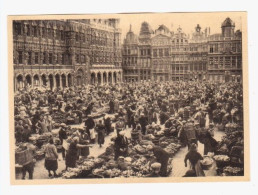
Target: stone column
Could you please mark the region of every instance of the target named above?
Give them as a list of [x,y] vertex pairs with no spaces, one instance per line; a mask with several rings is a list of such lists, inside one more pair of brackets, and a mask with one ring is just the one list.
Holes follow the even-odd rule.
[[111,84],[114,84],[114,72],[111,72]]
[[101,72],[100,71],[101,79],[101,84],[102,86],[104,82],[103,79],[104,79],[103,74],[105,73]]
[[109,84],[109,75],[107,71],[106,76],[106,84]]
[[31,87],[34,88],[34,77],[35,76],[31,75]]
[[54,74],[53,76],[53,89],[57,88],[56,87],[56,78]]
[[69,87],[68,76],[69,75],[65,75],[66,81],[66,86]]

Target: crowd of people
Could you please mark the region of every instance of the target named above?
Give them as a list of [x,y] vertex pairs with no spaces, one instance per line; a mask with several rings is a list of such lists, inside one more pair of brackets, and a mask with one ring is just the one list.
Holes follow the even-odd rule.
[[[201,160],[201,156],[196,150],[198,143],[204,144],[204,155],[215,151],[218,144],[214,137],[214,131],[215,127],[221,130],[228,122],[237,123],[243,125],[243,95],[242,86],[238,83],[217,83],[190,81],[182,81],[178,82],[153,82],[121,83],[113,85],[108,85],[98,86],[88,85],[80,88],[72,87],[74,88],[56,89],[53,91],[25,88],[15,93],[14,102],[15,128],[15,138],[17,144],[27,142],[32,134],[40,134],[49,133],[57,127],[60,128],[59,137],[62,147],[62,156],[66,162],[66,167],[75,167],[78,157],[78,153],[89,153],[89,147],[96,142],[95,132],[97,132],[97,142],[101,148],[105,141],[104,137],[114,131],[118,134],[115,142],[115,160],[120,156],[126,156],[128,142],[124,130],[129,129],[139,132],[142,136],[148,134],[152,126],[159,124],[160,126],[174,130],[174,136],[179,138],[183,146],[188,146],[189,152],[186,156],[185,161],[185,165],[188,159],[195,171],[195,175],[201,175],[200,171],[195,170],[197,161]],[[49,176],[52,176],[51,171],[56,175],[58,156],[53,140],[51,138],[45,150],[45,167],[49,172]],[[77,118],[79,124],[84,123],[85,128],[73,133],[71,143],[67,145],[67,130],[72,127],[67,124],[67,120],[63,121],[54,118],[61,113],[64,119],[71,117]],[[109,109],[103,112],[97,120],[94,118],[94,114],[97,110],[106,107]],[[115,125],[112,119],[113,114],[116,120]],[[165,160],[162,165],[163,170],[166,163]],[[162,150],[157,152],[165,153]]]

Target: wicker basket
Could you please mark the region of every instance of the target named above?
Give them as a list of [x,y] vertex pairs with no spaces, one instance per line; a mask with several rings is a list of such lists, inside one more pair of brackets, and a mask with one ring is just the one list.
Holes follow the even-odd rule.
[[24,165],[28,163],[33,161],[33,156],[31,152],[27,149],[28,150],[24,150],[20,152],[15,152],[15,163],[20,165]]

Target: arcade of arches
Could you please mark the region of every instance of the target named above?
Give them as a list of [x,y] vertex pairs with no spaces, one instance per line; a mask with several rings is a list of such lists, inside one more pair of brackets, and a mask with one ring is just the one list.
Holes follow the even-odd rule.
[[[15,91],[19,89],[21,89],[25,87],[30,86],[33,88],[44,88],[52,90],[56,88],[62,88],[74,86],[81,86],[88,81],[85,75],[82,70],[79,69],[74,76],[72,73],[43,74],[17,74],[14,79],[14,87]],[[117,83],[122,81],[122,74],[120,70],[118,71],[113,70],[111,71],[96,70],[92,71],[91,72],[90,83],[94,85],[98,85],[107,84],[107,83],[112,84]]]
[[96,84],[100,85],[105,84],[112,84],[122,82],[122,74],[120,70],[119,71],[111,70],[113,71],[105,70],[91,70],[91,84],[96,85]]
[[33,88],[44,88],[52,90],[53,89],[58,87],[61,88],[67,87],[71,87],[73,82],[73,77],[71,73],[66,74],[62,73],[60,74],[48,74],[50,75],[44,74],[40,74],[42,75],[37,74],[33,75],[29,74],[24,75],[20,74],[17,75],[14,80],[14,87],[15,91],[19,89],[21,89],[25,87],[30,86]]

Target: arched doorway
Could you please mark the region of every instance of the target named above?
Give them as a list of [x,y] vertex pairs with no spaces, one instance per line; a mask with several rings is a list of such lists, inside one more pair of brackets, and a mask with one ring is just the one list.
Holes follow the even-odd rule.
[[68,74],[68,87],[71,87],[72,85],[72,78],[71,74]]
[[91,84],[93,84],[94,86],[95,82],[95,78],[96,80],[95,75],[95,73],[93,73],[95,72],[91,73]]
[[108,74],[108,83],[110,83],[111,85],[112,81],[112,73],[110,71]]
[[17,84],[16,85],[17,89],[22,89],[24,86],[23,80],[23,76],[21,75],[20,74],[17,78]]
[[30,75],[27,75],[26,78],[26,85],[30,85],[31,87],[32,83],[32,80]]
[[42,81],[42,85],[46,87],[47,85],[47,79],[45,75],[42,75],[41,77]]
[[59,88],[60,86],[60,75],[58,73],[55,77],[56,83],[56,87]]
[[102,84],[101,83],[101,73],[99,73],[101,72],[97,73],[97,77],[98,85]]
[[39,87],[40,85],[39,76],[38,75],[34,75],[33,80],[34,87]]
[[66,77],[63,73],[61,76],[62,80],[62,87],[65,88],[66,86]]
[[80,68],[77,72],[76,79],[76,85],[78,86],[82,86],[83,84],[83,72]]
[[117,73],[115,72],[113,73],[114,79],[114,83],[117,83]]
[[107,81],[107,73],[105,71],[103,74],[103,83],[105,83],[106,85]]
[[53,90],[54,84],[54,80],[53,75],[49,75],[49,82],[50,90]]

